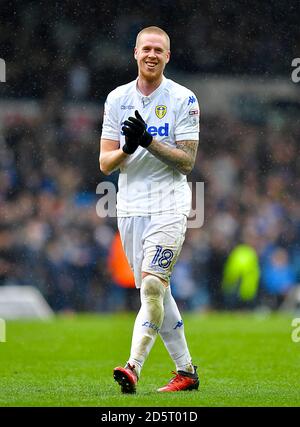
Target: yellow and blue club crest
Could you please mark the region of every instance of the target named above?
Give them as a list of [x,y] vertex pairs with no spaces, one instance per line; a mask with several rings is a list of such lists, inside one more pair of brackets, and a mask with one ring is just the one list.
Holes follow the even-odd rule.
[[166,115],[167,111],[167,107],[164,105],[158,105],[157,107],[156,105],[155,112],[156,116],[160,119],[161,119]]

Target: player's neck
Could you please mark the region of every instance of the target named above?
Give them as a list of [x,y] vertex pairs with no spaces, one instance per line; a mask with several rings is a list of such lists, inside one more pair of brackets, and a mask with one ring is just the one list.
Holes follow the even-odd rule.
[[159,79],[151,81],[150,81],[146,79],[141,75],[139,75],[138,78],[137,82],[137,86],[139,90],[143,95],[148,96],[158,88],[162,82],[163,78],[163,75],[161,75]]

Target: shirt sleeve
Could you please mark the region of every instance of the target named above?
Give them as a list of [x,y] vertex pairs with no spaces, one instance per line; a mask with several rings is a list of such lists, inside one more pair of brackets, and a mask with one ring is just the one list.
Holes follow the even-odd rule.
[[176,122],[175,133],[175,141],[190,140],[199,140],[200,122],[200,111],[198,101],[195,95],[190,91],[187,96],[183,99],[179,108],[178,114]]
[[116,101],[113,97],[111,93],[110,93],[107,98],[104,105],[102,132],[101,138],[106,139],[114,140],[115,141],[119,141],[120,137],[119,132],[119,127],[117,109]]

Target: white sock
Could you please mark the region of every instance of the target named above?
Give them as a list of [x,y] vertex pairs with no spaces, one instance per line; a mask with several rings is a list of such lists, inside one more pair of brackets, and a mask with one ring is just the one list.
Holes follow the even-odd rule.
[[141,299],[141,307],[135,321],[133,332],[130,357],[128,363],[135,366],[136,373],[139,376],[142,367],[155,341],[163,321],[164,315],[164,303],[163,305],[165,291],[166,289],[162,282],[155,276],[151,275],[147,275],[142,281],[140,293]]
[[183,322],[177,305],[171,293],[170,285],[165,291],[164,302],[164,319],[159,333],[170,355],[176,366],[176,370],[182,370],[190,373],[194,373],[194,368],[187,344],[185,336]]

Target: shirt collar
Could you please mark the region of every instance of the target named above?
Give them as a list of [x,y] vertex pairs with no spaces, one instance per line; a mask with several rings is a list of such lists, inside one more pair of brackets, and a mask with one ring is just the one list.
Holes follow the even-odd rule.
[[149,95],[147,96],[141,93],[137,85],[138,78],[137,76],[136,83],[136,89],[137,93],[142,99],[143,101],[148,103],[152,101],[162,90],[166,82],[166,79],[164,75],[163,76],[162,81],[160,85]]

